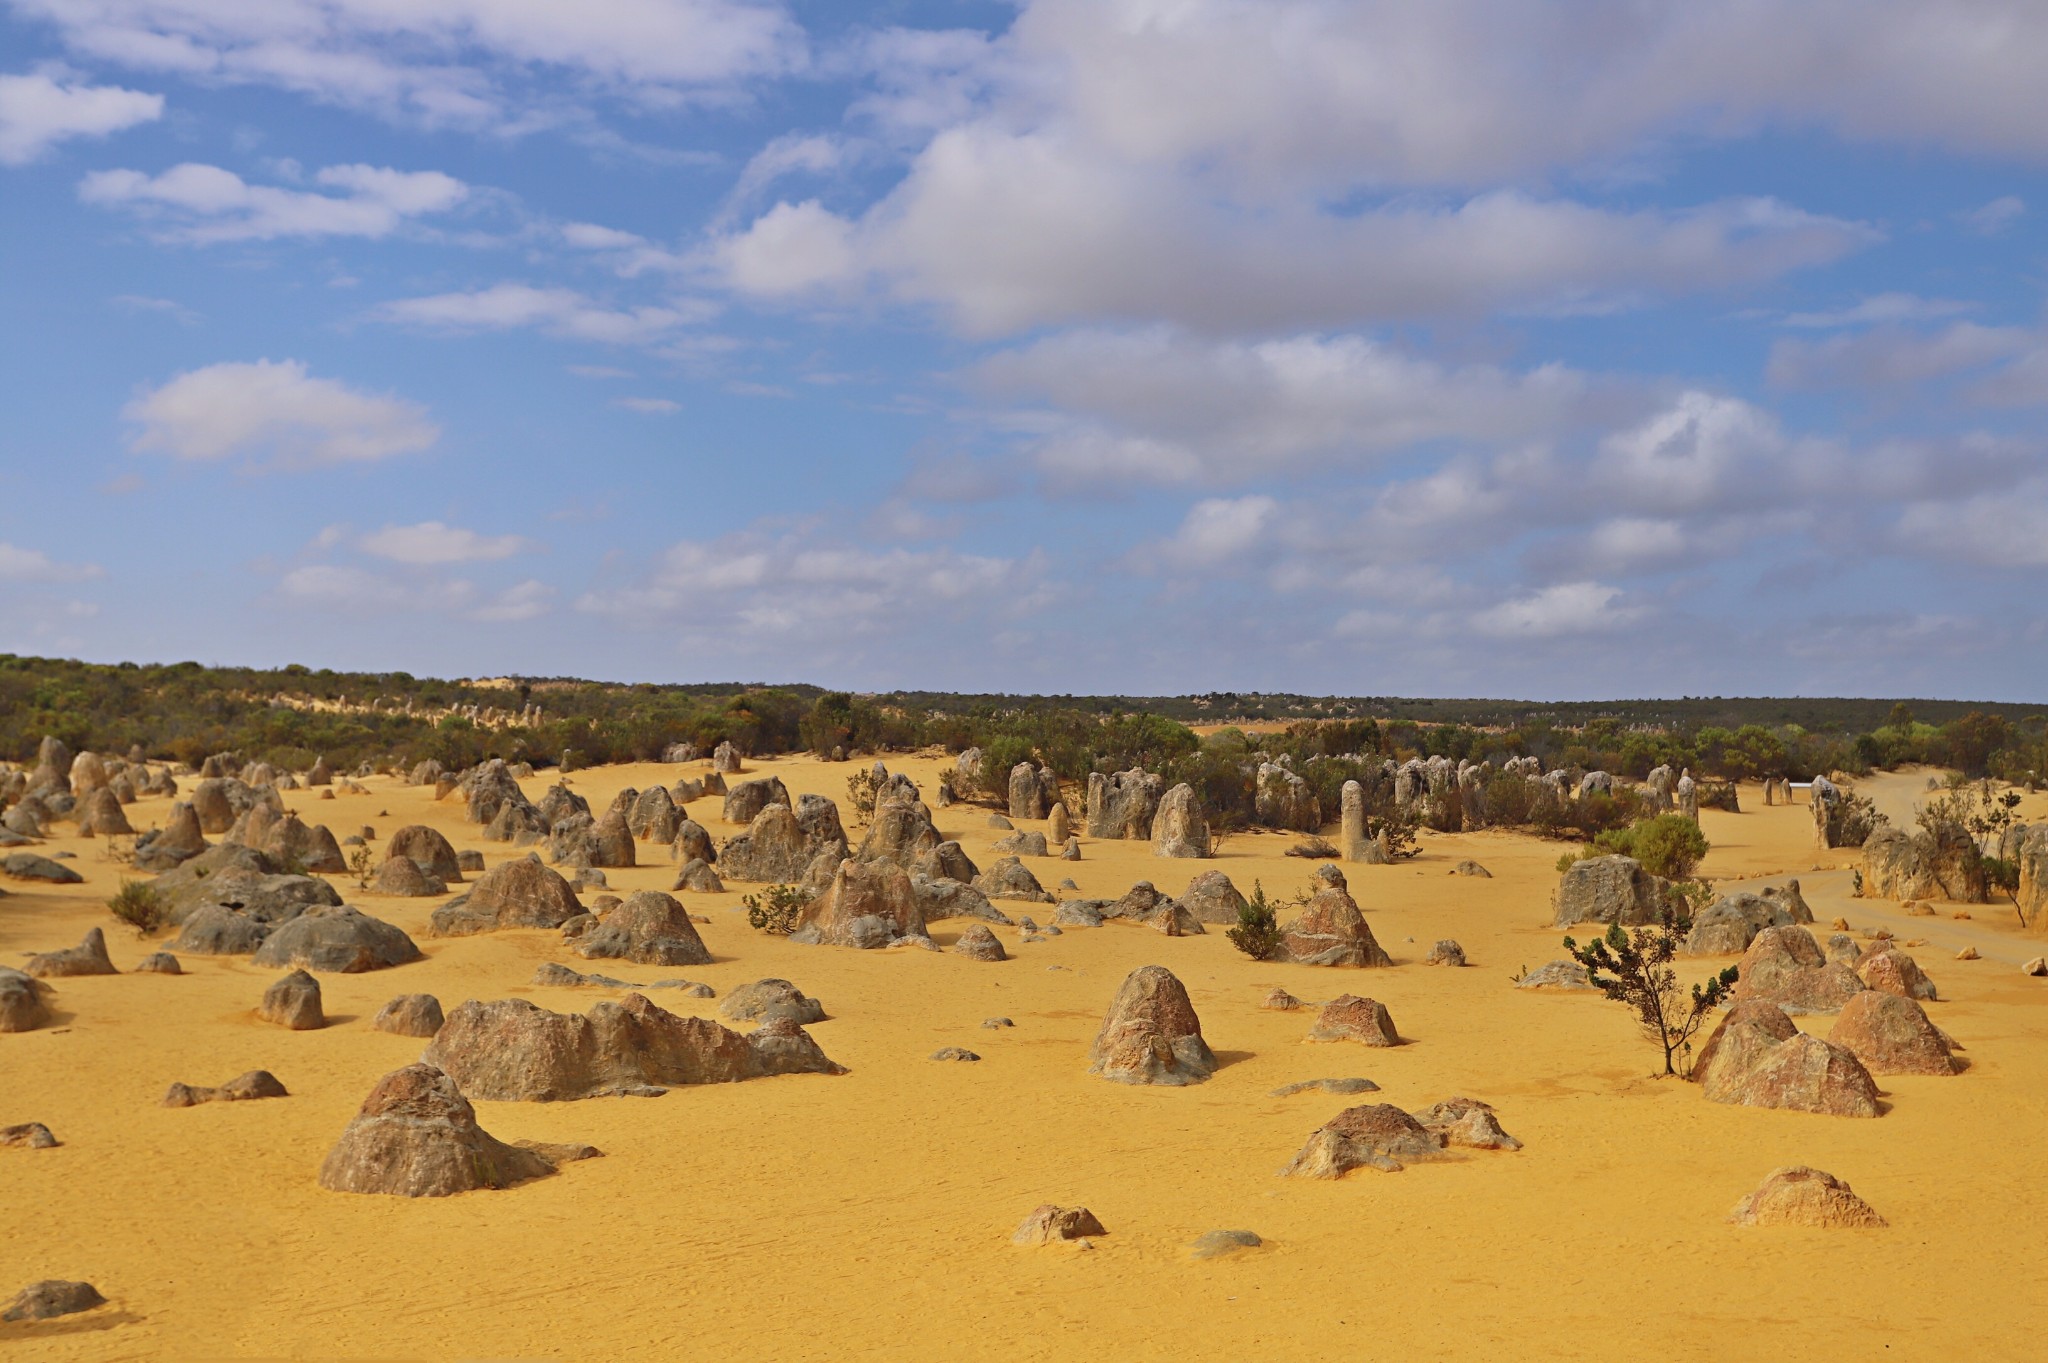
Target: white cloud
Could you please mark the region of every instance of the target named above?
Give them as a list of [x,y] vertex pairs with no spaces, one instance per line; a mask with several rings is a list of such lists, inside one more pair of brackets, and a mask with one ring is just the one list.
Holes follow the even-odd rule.
[[470,195],[463,182],[439,172],[406,172],[364,165],[327,166],[314,177],[316,183],[342,192],[333,194],[249,184],[237,174],[216,166],[185,162],[155,176],[127,169],[90,172],[79,184],[80,198],[89,204],[130,209],[148,221],[162,224],[166,237],[197,243],[330,236],[381,238],[391,235],[412,219],[453,210]]
[[1641,619],[1646,612],[1642,607],[1617,605],[1623,594],[1619,588],[1591,581],[1557,584],[1474,613],[1470,624],[1480,634],[1495,638],[1534,640],[1613,632]]
[[613,400],[613,405],[621,408],[645,415],[671,415],[681,410],[681,404],[671,399],[643,397],[622,397]]
[[22,165],[33,160],[61,141],[79,137],[100,137],[161,118],[164,104],[163,96],[119,87],[64,83],[43,72],[18,75],[0,74],[0,165]]
[[303,361],[222,362],[185,373],[129,402],[123,414],[140,428],[130,448],[194,462],[215,461],[238,455],[255,462],[294,466],[374,461],[431,448],[440,434],[421,405],[394,397],[360,392],[335,380],[310,377]]
[[717,273],[731,287],[745,294],[772,299],[821,290],[839,289],[855,282],[858,272],[852,224],[812,200],[796,204],[781,202],[751,223],[744,231],[718,238],[709,252]]
[[556,595],[554,589],[536,580],[528,579],[498,593],[470,613],[470,618],[488,623],[516,623],[536,618],[549,610]]
[[643,103],[670,103],[698,91],[798,69],[807,58],[801,30],[775,0],[608,0],[601,5],[569,6],[542,0],[271,0],[258,4],[220,3],[215,0],[10,0],[16,11],[50,21],[72,51],[100,60],[209,82],[265,85],[424,124],[506,130],[508,107],[518,104],[518,80],[547,71],[565,72],[587,88],[628,94]]
[[473,531],[434,520],[406,526],[389,526],[361,537],[357,546],[370,555],[410,565],[436,565],[504,559],[537,547],[518,535],[485,536]]
[[464,332],[535,328],[563,338],[620,345],[645,344],[708,314],[696,305],[646,306],[629,309],[606,308],[573,289],[504,282],[483,289],[391,301],[377,308],[374,315],[386,321],[437,330]]
[[1778,341],[1771,350],[1766,372],[1771,384],[1790,389],[1860,389],[1883,393],[1993,364],[2041,347],[2040,335],[2021,328],[1984,326],[1973,322],[1959,322],[1937,332],[1923,333],[1892,326],[1832,337],[1820,342]]
[[1957,500],[1927,500],[1906,505],[1899,516],[1895,535],[1901,547],[1931,557],[2013,569],[2048,568],[2048,480],[2036,478],[2007,489]]
[[1135,557],[1139,563],[1154,555],[1166,565],[1177,568],[1214,569],[1238,559],[1257,547],[1267,536],[1281,508],[1270,496],[1256,495],[1230,499],[1205,499],[1191,507],[1177,531],[1160,545]]
[[68,564],[52,560],[44,551],[19,547],[10,543],[0,542],[0,582],[13,584],[78,582],[103,577],[105,572],[98,566],[90,563]]
[[2020,220],[2027,212],[2025,202],[2017,195],[2004,195],[1961,215],[1961,221],[1972,230],[1982,235],[1989,236],[2001,234]]
[[1975,310],[1978,305],[1962,300],[1926,298],[1908,293],[1890,292],[1864,298],[1850,307],[1829,311],[1791,313],[1783,318],[1782,324],[1788,327],[1827,330],[1881,323],[1903,323],[1943,319]]
[[820,175],[839,168],[850,156],[850,147],[844,139],[832,135],[789,133],[773,139],[750,159],[735,182],[717,216],[716,222],[722,225],[732,220],[744,208],[757,200],[766,189],[781,179],[799,174]]

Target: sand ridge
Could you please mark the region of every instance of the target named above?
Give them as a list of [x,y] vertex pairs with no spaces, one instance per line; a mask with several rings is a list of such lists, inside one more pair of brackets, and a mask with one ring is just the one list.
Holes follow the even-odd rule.
[[[333,876],[349,901],[412,932],[428,959],[390,971],[321,977],[332,1026],[294,1034],[254,1021],[254,1002],[277,972],[227,958],[185,958],[188,975],[59,979],[52,1028],[0,1038],[0,1122],[45,1121],[63,1147],[0,1153],[15,1218],[0,1245],[0,1290],[48,1276],[93,1280],[114,1306],[42,1327],[0,1326],[0,1346],[33,1358],[602,1359],[1443,1357],[1717,1358],[1733,1344],[1789,1359],[1935,1352],[1984,1359],[2030,1357],[2048,1286],[1995,1247],[2033,1243],[2048,1203],[2025,1146],[2048,1112],[2048,985],[2013,968],[2042,949],[1996,904],[1930,920],[1846,895],[1852,853],[1814,853],[1805,806],[1765,808],[1751,786],[1741,815],[1706,812],[1710,876],[1798,876],[1816,915],[1930,940],[1914,953],[1942,989],[1931,1016],[1969,1049],[1966,1075],[1881,1079],[1891,1110],[1876,1122],[1721,1107],[1666,1079],[1622,1010],[1597,998],[1516,992],[1509,976],[1560,956],[1548,906],[1560,845],[1503,833],[1424,837],[1424,857],[1398,866],[1345,868],[1394,971],[1338,971],[1247,962],[1218,933],[1175,939],[1120,922],[1028,946],[998,927],[1011,962],[796,946],[746,927],[740,895],[685,895],[716,961],[682,970],[582,961],[551,931],[434,941],[423,930],[436,900],[383,899]],[[444,1003],[512,996],[579,1012],[614,991],[533,988],[526,981],[547,960],[644,982],[683,975],[719,989],[779,974],[826,1004],[812,1035],[850,1075],[783,1077],[638,1099],[476,1106],[498,1138],[591,1142],[608,1154],[513,1190],[420,1201],[327,1194],[313,1182],[320,1160],[379,1075],[417,1058],[423,1042],[370,1031],[369,1018],[393,994],[431,991]],[[1316,1092],[1270,1098],[1279,1084],[1361,1074],[1409,1110],[1459,1093],[1490,1101],[1523,1147],[1323,1184],[1275,1177],[1309,1132],[1354,1100]],[[1086,1047],[1124,974],[1156,962],[1186,982],[1220,1067],[1208,1084],[1176,1090],[1129,1088],[1086,1075]],[[1106,898],[1145,878],[1171,894],[1208,868],[1285,895],[1306,887],[1313,864],[1282,856],[1291,836],[1236,835],[1213,862],[1161,861],[1144,844],[1084,842],[1083,862],[1026,859],[1042,880]],[[85,886],[9,884],[0,905],[0,962],[74,941],[100,923],[124,971],[149,950],[100,907],[121,877],[92,841],[60,838]],[[1876,1232],[1744,1231],[1721,1217],[1774,1166],[1809,1163],[1846,1179],[1892,1223]],[[459,803],[377,778],[367,796],[288,793],[286,804],[338,834],[424,821],[494,863],[514,853],[463,821]],[[1387,1004],[1411,1044],[1392,1050],[1304,1042],[1311,1015],[1258,1009],[1274,984],[1311,1000],[1365,992]],[[1018,1249],[1008,1238],[1027,1211],[1046,1201],[1091,1207],[1110,1231],[1089,1249]],[[155,1106],[172,1080],[214,1085],[253,1067],[276,1072],[292,1098],[171,1110]],[[643,764],[575,773],[591,804],[698,769]],[[850,766],[794,759],[749,766],[843,803]],[[936,821],[987,866],[986,809],[955,805]],[[1256,1230],[1260,1249],[1197,1261],[1186,1246],[1219,1227]],[[607,873],[616,892],[670,885],[665,849],[639,845],[652,865]],[[1430,942],[1448,935],[1466,947],[1466,970],[1423,967]],[[662,1007],[714,1017],[717,1003],[662,992]],[[891,759],[931,790],[937,760]],[[979,1065],[929,1061],[946,1044],[980,1052]],[[163,819],[165,800],[130,807],[138,828]],[[1486,864],[1492,880],[1447,875],[1466,856]],[[718,837],[715,796],[689,808]],[[1598,1323],[1613,1312],[1629,1321],[1625,1345]],[[1050,906],[1004,905],[1048,922]]]

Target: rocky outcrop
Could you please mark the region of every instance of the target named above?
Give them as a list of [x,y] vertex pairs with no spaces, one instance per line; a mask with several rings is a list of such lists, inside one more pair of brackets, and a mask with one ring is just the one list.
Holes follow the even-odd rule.
[[1012,1244],[1038,1246],[1086,1239],[1107,1234],[1101,1222],[1085,1207],[1066,1208],[1051,1204],[1043,1204],[1032,1211],[1013,1235]]
[[952,952],[978,961],[999,962],[1008,959],[1001,942],[985,923],[973,923],[964,930],[951,949]]
[[430,874],[417,862],[407,855],[387,858],[380,866],[371,881],[370,890],[376,894],[397,897],[437,897],[446,893],[448,886],[438,877]]
[[415,993],[395,997],[382,1006],[372,1019],[372,1029],[392,1034],[413,1037],[433,1037],[444,1022],[443,1010],[437,998],[431,994]]
[[181,1108],[216,1102],[233,1102],[285,1097],[290,1096],[282,1084],[270,1071],[258,1069],[247,1072],[217,1087],[206,1087],[177,1083],[171,1085],[161,1103],[164,1107]]
[[780,803],[769,804],[756,815],[746,831],[728,840],[719,853],[718,870],[727,878],[778,883],[801,882],[809,866],[822,855],[829,855],[834,862],[847,858],[848,850],[835,805],[821,797],[805,796],[797,810]]
[[1322,811],[1318,798],[1307,781],[1288,767],[1273,763],[1261,763],[1256,770],[1254,800],[1256,821],[1265,827],[1313,833],[1321,829]]
[[1866,987],[1851,966],[1829,962],[1824,951],[1806,928],[1795,926],[1768,927],[1758,933],[1738,965],[1739,977],[1732,996],[1738,999],[1770,1002],[1790,1013],[1832,1013]]
[[1851,1051],[1873,1075],[1907,1074],[1954,1075],[1963,1068],[1953,1056],[1951,1040],[1930,1021],[1918,1002],[1898,994],[1869,988],[1845,1003],[1827,1041]]
[[1645,870],[1635,859],[1617,854],[1577,860],[1564,874],[1555,896],[1555,926],[1564,927],[1587,922],[1636,926],[1660,922],[1664,914],[1677,908],[1669,882]]
[[1334,866],[1318,868],[1318,889],[1299,916],[1283,928],[1280,946],[1272,959],[1308,965],[1371,968],[1392,966],[1392,959],[1381,949],[1348,890],[1344,877]]
[[1012,921],[992,905],[987,897],[973,885],[949,878],[936,878],[913,872],[910,877],[911,887],[921,915],[928,922],[958,917],[969,917],[1006,925]]
[[1198,921],[1207,924],[1236,925],[1247,901],[1224,872],[1212,870],[1196,875],[1178,898],[1179,903]]
[[1175,786],[1162,797],[1152,823],[1151,834],[1154,855],[1173,858],[1204,858],[1210,854],[1209,829],[1192,786],[1182,783]]
[[828,888],[804,908],[789,939],[794,943],[835,945],[868,949],[889,946],[905,940],[928,940],[928,932],[908,875],[900,867],[888,862],[865,863],[847,859],[841,862]]
[[386,849],[386,861],[403,856],[419,865],[422,870],[448,884],[460,883],[464,878],[457,852],[445,836],[428,826],[415,824],[400,828],[390,836]]
[[160,950],[149,954],[140,960],[133,968],[133,973],[143,974],[152,973],[176,976],[184,973],[175,955],[167,951]]
[[1213,1074],[1216,1059],[1203,1038],[1200,1023],[1184,986],[1171,972],[1160,966],[1146,966],[1132,972],[1123,982],[1090,1049],[1090,1072],[1115,1082],[1177,1086],[1203,1082]]
[[1044,857],[1049,854],[1046,836],[1041,832],[1034,830],[1016,831],[992,844],[990,851],[999,855],[1010,855]]
[[669,844],[673,844],[681,817],[668,790],[656,784],[638,797],[627,817],[627,823],[634,837],[640,840]]
[[1886,946],[1861,956],[1852,963],[1857,975],[1870,990],[1883,991],[1918,1000],[1933,1000],[1937,997],[1936,986],[1922,971],[1911,956],[1894,947]]
[[233,911],[261,925],[272,925],[289,920],[313,906],[342,904],[341,896],[327,881],[313,876],[280,874],[274,860],[256,849],[225,842],[149,882],[165,903],[166,921],[173,925],[182,924],[202,909],[212,907]]
[[1829,1229],[1859,1229],[1883,1227],[1887,1224],[1882,1216],[1855,1194],[1848,1184],[1830,1174],[1805,1166],[1787,1166],[1774,1169],[1757,1189],[1739,1201],[1726,1218],[1731,1223],[1748,1226],[1785,1225]]
[[1399,1172],[1408,1162],[1435,1159],[1443,1152],[1444,1138],[1429,1130],[1407,1112],[1390,1104],[1367,1104],[1346,1109],[1316,1131],[1281,1173],[1283,1177],[1334,1179],[1360,1167]]
[[1441,1139],[1445,1146],[1480,1149],[1519,1150],[1523,1144],[1501,1128],[1495,1109],[1485,1102],[1465,1097],[1453,1097],[1412,1114],[1416,1121]]
[[136,831],[129,822],[118,798],[112,790],[101,786],[80,800],[75,811],[79,836],[114,836],[133,835]]
[[0,1033],[29,1031],[47,1025],[51,1019],[46,1002],[47,988],[25,973],[10,967],[0,966]]
[[551,1013],[524,1000],[467,1001],[453,1011],[423,1055],[423,1060],[446,1071],[465,1092],[490,1101],[547,1101],[576,1099],[669,1086],[730,1082],[774,1074],[843,1073],[797,1024],[782,1019],[766,1019],[752,1035],[741,1036],[707,1019],[674,1015],[632,992],[619,1002],[599,1002],[584,1015]]
[[794,803],[787,789],[779,778],[771,776],[734,784],[725,795],[721,816],[725,822],[738,825],[749,825],[768,805],[777,804],[793,808]]
[[1049,903],[1056,902],[1027,867],[1017,858],[1012,856],[1002,858],[972,880],[973,887],[991,900],[1002,900]]
[[691,860],[701,860],[710,864],[716,864],[718,855],[709,833],[702,825],[691,819],[683,819],[677,826],[671,850],[675,859],[685,863]]
[[824,1021],[827,1015],[820,1001],[804,994],[787,979],[765,978],[738,987],[729,993],[719,1007],[720,1015],[733,1020],[757,1022],[782,1021],[802,1026]]
[[625,959],[641,964],[675,966],[711,964],[712,957],[683,906],[669,895],[658,891],[636,891],[603,919],[602,924],[585,935],[576,950],[584,959]]
[[1739,954],[1747,951],[1757,934],[1766,928],[1792,925],[1794,921],[1784,906],[1774,898],[1754,893],[1738,892],[1722,896],[1696,917],[1685,942],[1684,950],[1691,955],[1718,955]]
[[1134,769],[1110,775],[1092,773],[1088,778],[1086,830],[1090,838],[1126,840],[1150,839],[1153,821],[1165,788],[1163,776]]
[[209,849],[197,816],[189,802],[180,801],[173,804],[162,829],[140,835],[137,839],[134,864],[138,870],[155,873],[169,871]]
[[1402,1043],[1386,1005],[1369,998],[1343,994],[1324,1005],[1307,1036],[1310,1041],[1356,1041],[1371,1047],[1394,1047]]
[[109,958],[102,929],[96,926],[89,929],[77,946],[31,955],[24,967],[28,976],[41,979],[74,976],[100,976],[118,973]]
[[1027,760],[1012,768],[1007,781],[1007,806],[1009,817],[1013,819],[1043,820],[1059,798],[1057,779],[1048,767],[1035,767]]
[[1745,1001],[1732,1007],[1702,1048],[1693,1071],[1706,1098],[1716,1102],[1856,1117],[1876,1117],[1880,1112],[1876,1086],[1863,1064],[1849,1050],[1798,1031],[1783,1010],[1766,1001]]
[[252,964],[279,968],[289,966],[331,973],[358,973],[388,968],[422,959],[422,954],[410,937],[396,926],[360,912],[352,907],[316,907],[275,928],[255,951]]
[[726,890],[721,878],[703,859],[691,859],[681,868],[671,890],[697,893],[722,893]]
[[469,892],[436,909],[430,919],[430,934],[441,937],[470,935],[515,927],[557,928],[584,909],[567,881],[531,855],[504,862],[482,874]]
[[1459,968],[1464,967],[1467,963],[1465,954],[1461,945],[1453,939],[1440,939],[1433,944],[1425,958],[1425,965]]
[[1517,989],[1574,992],[1590,991],[1595,988],[1585,967],[1577,962],[1569,960],[1554,960],[1524,975],[1516,984]]
[[303,969],[296,969],[272,984],[264,993],[257,1009],[257,1015],[260,1019],[294,1030],[316,1030],[326,1026],[319,982]]
[[91,1283],[53,1279],[36,1282],[21,1290],[0,1313],[0,1321],[15,1322],[45,1320],[92,1310],[106,1303],[106,1299]]
[[1895,899],[1945,899],[1971,903],[1983,902],[1987,895],[1984,873],[1974,845],[1964,834],[1940,842],[1925,832],[1909,834],[1888,825],[1872,832],[1864,843],[1863,892],[1868,897]]
[[711,760],[713,774],[730,774],[742,771],[742,756],[734,744],[728,740],[720,742],[714,749]]
[[17,852],[0,859],[0,872],[13,879],[52,884],[82,884],[83,876],[58,861],[35,853]]
[[325,825],[307,825],[294,813],[288,812],[270,826],[262,841],[262,850],[285,867],[297,866],[307,872],[342,873],[347,871],[347,863],[332,832]]
[[320,1186],[331,1191],[411,1197],[438,1197],[482,1189],[501,1189],[555,1172],[555,1162],[539,1151],[508,1145],[483,1131],[469,1102],[449,1075],[422,1062],[391,1072],[379,1080],[322,1164],[318,1176]]
[[980,874],[980,869],[966,854],[957,841],[946,841],[937,844],[928,852],[918,857],[910,868],[914,873],[921,873],[935,879],[948,879],[970,883]]
[[[871,823],[857,854],[861,861],[889,861],[906,870],[918,870],[921,860],[931,857],[943,842],[927,807],[917,799],[894,799],[878,803]],[[932,871],[927,874],[951,874],[943,871]],[[958,852],[958,843],[950,843],[951,848]]]

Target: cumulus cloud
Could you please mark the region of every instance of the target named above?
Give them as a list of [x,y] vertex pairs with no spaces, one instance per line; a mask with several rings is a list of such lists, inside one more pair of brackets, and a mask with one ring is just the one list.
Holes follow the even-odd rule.
[[163,96],[114,86],[66,82],[42,72],[0,75],[0,165],[23,165],[37,158],[61,141],[82,137],[101,137],[161,118],[164,106]]
[[1193,505],[1174,534],[1150,552],[1171,567],[1213,569],[1237,560],[1260,544],[1269,531],[1279,511],[1279,503],[1270,496],[1255,495],[1231,499],[1206,499]]
[[2001,234],[2020,220],[2027,212],[2025,202],[2017,195],[2004,195],[1961,215],[1961,220],[1967,227],[1981,235],[1990,236]]
[[573,289],[502,281],[485,289],[396,300],[383,304],[372,314],[381,320],[428,329],[456,332],[496,331],[531,328],[564,338],[618,345],[649,343],[707,314],[695,306],[644,306],[628,309],[606,308]]
[[518,103],[520,78],[547,71],[562,72],[588,88],[626,93],[641,102],[673,102],[705,89],[797,70],[808,55],[800,28],[776,0],[609,0],[603,5],[575,6],[517,0],[270,0],[254,5],[218,4],[203,0],[9,0],[16,12],[47,20],[73,52],[100,60],[207,82],[264,85],[430,125],[494,129]]
[[239,456],[254,464],[297,466],[370,462],[426,450],[438,440],[439,430],[420,405],[397,397],[361,392],[336,380],[312,377],[303,361],[223,362],[185,373],[129,402],[123,414],[139,427],[130,448],[192,462],[211,462]]
[[1972,322],[1959,322],[1933,333],[1888,326],[1813,342],[1781,340],[1772,347],[1766,373],[1770,382],[1782,388],[1888,390],[1938,379],[2013,357],[2042,344],[2038,334],[2014,327],[1988,327]]
[[414,219],[452,210],[470,196],[466,184],[441,172],[408,172],[365,165],[335,165],[316,172],[314,183],[339,192],[329,193],[250,184],[232,171],[205,164],[183,163],[155,176],[128,169],[91,172],[80,182],[79,197],[89,204],[127,209],[156,225],[167,238],[199,243],[328,236],[386,238]]
[[99,566],[88,563],[69,564],[54,560],[43,551],[0,542],[0,582],[19,584],[68,583],[95,579],[105,575]]
[[1616,631],[1640,619],[1645,613],[1644,607],[1619,604],[1623,594],[1619,588],[1591,581],[1558,584],[1499,603],[1473,615],[1471,625],[1480,634],[1501,639],[1547,639]]
[[516,535],[489,536],[438,521],[427,521],[412,525],[388,526],[362,537],[357,544],[364,552],[388,560],[413,565],[432,565],[499,560],[536,548],[530,541]]

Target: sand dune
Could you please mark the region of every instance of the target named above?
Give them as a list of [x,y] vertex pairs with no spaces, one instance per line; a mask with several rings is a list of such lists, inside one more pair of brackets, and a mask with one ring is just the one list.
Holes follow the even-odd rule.
[[[1850,854],[1815,854],[1804,806],[1767,808],[1746,788],[1743,815],[1704,814],[1715,878],[1798,876],[1818,920],[1894,928],[1941,988],[1931,1016],[1968,1049],[1959,1078],[1885,1077],[1886,1116],[1860,1121],[1716,1105],[1669,1079],[1621,1009],[1596,997],[1517,992],[1509,976],[1560,956],[1548,906],[1559,845],[1502,833],[1427,837],[1418,861],[1345,870],[1393,971],[1353,972],[1248,962],[1219,933],[1175,939],[1120,922],[1030,945],[998,927],[1012,961],[796,946],[746,926],[740,894],[686,895],[715,963],[686,969],[583,962],[552,931],[429,940],[430,899],[378,898],[337,877],[349,901],[412,932],[427,959],[388,971],[321,977],[330,1027],[296,1034],[256,1021],[251,1010],[277,972],[239,959],[185,958],[185,974],[58,979],[51,1028],[0,1037],[0,1123],[46,1122],[61,1148],[0,1151],[11,1216],[0,1246],[0,1290],[48,1277],[90,1279],[113,1305],[43,1325],[0,1325],[0,1352],[26,1359],[913,1359],[1706,1358],[2033,1357],[2048,1293],[2034,1262],[2048,1203],[2032,1149],[2048,1114],[2048,984],[2015,969],[2041,950],[1997,904],[1928,920],[1847,895]],[[314,1180],[322,1159],[379,1076],[419,1057],[423,1042],[371,1030],[370,1018],[394,994],[428,991],[444,1003],[510,997],[577,1012],[618,990],[532,988],[534,967],[552,960],[641,982],[684,975],[726,991],[763,975],[790,978],[829,1010],[810,1033],[850,1074],[784,1076],[638,1099],[476,1104],[495,1137],[592,1143],[607,1154],[510,1190],[415,1201],[325,1193]],[[1276,1178],[1310,1131],[1357,1099],[1270,1091],[1294,1080],[1369,1076],[1384,1100],[1412,1110],[1457,1094],[1490,1101],[1522,1146],[1326,1182]],[[1165,964],[1186,983],[1220,1068],[1198,1088],[1131,1088],[1088,1076],[1087,1046],[1127,971]],[[91,840],[55,839],[88,881],[61,889],[10,882],[0,905],[0,963],[74,942],[100,924],[124,972],[151,949],[103,910],[122,873]],[[1237,835],[1213,862],[1160,861],[1144,843],[1085,843],[1082,862],[1031,861],[1048,887],[1070,874],[1086,895],[1114,897],[1142,878],[1171,893],[1208,868],[1285,895],[1306,888],[1313,864],[1282,856],[1292,837]],[[1801,1163],[1841,1176],[1891,1224],[1869,1232],[1739,1228],[1722,1219],[1774,1167]],[[286,804],[337,832],[426,822],[495,863],[513,853],[462,820],[459,804],[376,778],[368,796],[289,793]],[[1387,1005],[1410,1043],[1392,1050],[1304,1041],[1313,1014],[1261,1011],[1276,984],[1308,1000],[1365,992]],[[1109,1230],[1089,1247],[1016,1248],[1010,1234],[1044,1202],[1088,1206]],[[258,1067],[278,1075],[290,1098],[169,1110],[156,1104],[172,1081],[211,1086]],[[600,811],[619,787],[672,781],[676,768],[643,765],[577,772],[574,784]],[[792,789],[844,798],[847,764],[761,762]],[[996,836],[979,808],[934,811],[983,866]],[[670,886],[665,848],[640,844],[651,865],[607,873],[616,891]],[[1197,1260],[1190,1242],[1220,1228],[1257,1231],[1261,1247]],[[1463,943],[1468,969],[1429,969],[1421,958],[1443,936]],[[656,992],[662,1007],[714,1017],[718,1002]],[[938,762],[892,761],[930,790]],[[946,1045],[978,1051],[980,1064],[933,1063]],[[164,818],[159,798],[129,808],[138,828]],[[689,811],[722,838],[718,799]],[[1492,880],[1446,874],[1469,856]],[[967,925],[935,924],[942,946]]]

